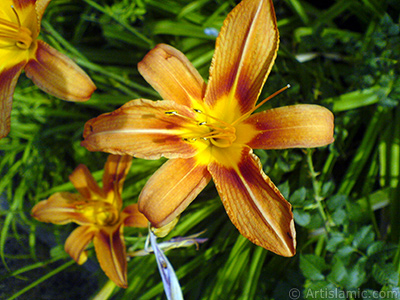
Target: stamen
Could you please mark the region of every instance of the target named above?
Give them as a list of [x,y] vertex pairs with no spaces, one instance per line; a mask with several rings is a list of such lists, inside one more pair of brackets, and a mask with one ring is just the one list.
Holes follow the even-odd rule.
[[184,119],[189,120],[192,122],[198,123],[198,121],[192,118],[181,114],[176,111],[165,111],[164,113],[167,115],[171,115],[180,117]]
[[192,137],[186,137],[182,138],[185,142],[194,143],[200,139],[204,141],[210,140],[213,145],[220,147],[228,147],[233,143],[236,138],[235,132],[235,128],[230,124],[224,121],[205,113],[199,109],[193,109],[194,112],[201,114],[215,121],[216,122],[210,123],[206,121],[199,121],[194,118],[179,114],[177,111],[166,111],[165,114],[168,115],[177,116],[185,119],[189,119],[190,121],[195,122],[199,126],[204,126],[210,130],[207,132],[199,133],[193,132],[194,136]]
[[228,127],[231,127],[232,125],[224,121],[210,115],[205,113],[202,111],[198,109],[194,109],[194,111],[200,114],[202,114],[207,117],[212,119],[222,124],[223,124]]
[[15,9],[13,5],[11,5],[11,9],[12,9],[16,17],[20,28],[22,27],[21,24],[20,19],[18,15],[16,10]]
[[256,110],[269,100],[274,97],[291,87],[290,84],[287,84],[287,85],[269,96],[258,104],[251,110],[245,114],[243,115],[232,123],[231,126],[233,126],[247,118]]

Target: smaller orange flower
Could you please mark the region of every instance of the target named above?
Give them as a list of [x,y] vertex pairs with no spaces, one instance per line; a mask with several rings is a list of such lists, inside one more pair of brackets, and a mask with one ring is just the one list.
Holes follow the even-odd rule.
[[38,39],[44,12],[51,0],[0,0],[0,139],[8,135],[10,128],[10,123],[13,95],[17,81],[22,71],[42,90],[61,99],[69,101],[86,101],[90,98],[96,87],[89,77],[74,61],[42,41]]
[[50,222],[56,224],[63,224],[74,222],[81,225],[73,231],[66,241],[64,250],[79,264],[83,264],[87,259],[86,247],[93,240],[95,251],[101,267],[108,277],[119,286],[125,288],[127,287],[127,262],[123,231],[124,226],[137,227],[147,227],[148,221],[138,210],[137,204],[129,205],[122,210],[122,200],[121,195],[124,181],[133,159],[127,156],[110,155],[104,167],[103,188],[99,187],[97,183],[85,165],[79,165],[69,178],[80,194],[74,194],[66,192],[60,192],[53,195],[48,199],[40,202],[33,207],[32,216],[41,222]]

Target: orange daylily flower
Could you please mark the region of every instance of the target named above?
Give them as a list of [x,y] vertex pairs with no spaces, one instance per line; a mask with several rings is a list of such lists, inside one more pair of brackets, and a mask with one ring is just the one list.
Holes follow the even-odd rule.
[[144,77],[160,94],[165,101],[153,101],[140,99],[131,101],[112,113],[104,114],[87,122],[85,126],[83,146],[92,151],[104,151],[119,154],[126,154],[147,159],[157,159],[163,156],[169,159],[148,181],[139,198],[139,209],[155,227],[161,227],[175,219],[191,202],[212,178],[228,215],[241,234],[254,243],[283,256],[294,256],[296,247],[295,230],[291,206],[263,171],[259,159],[253,154],[252,149],[274,149],[319,147],[333,142],[333,114],[325,108],[315,105],[296,105],[278,108],[252,114],[260,105],[255,105],[276,57],[279,41],[279,37],[273,5],[270,0],[244,0],[227,16],[216,42],[216,47],[210,70],[210,77],[207,85],[186,57],[179,51],[167,45],[157,45],[139,64],[139,71]]
[[63,224],[74,222],[80,225],[71,234],[67,239],[65,245],[66,252],[79,264],[83,264],[87,259],[86,247],[93,240],[95,251],[101,267],[108,277],[119,286],[125,288],[127,287],[127,261],[123,230],[124,226],[137,227],[148,227],[148,220],[139,212],[137,204],[129,205],[122,210],[122,202],[121,195],[124,181],[131,165],[132,157],[126,156],[110,155],[105,166],[103,178],[103,185],[101,189],[85,165],[79,165],[70,176],[70,180],[80,194],[60,192],[53,195],[48,199],[40,202],[33,207],[32,216],[42,222],[48,222],[56,224]]
[[71,101],[85,101],[89,99],[96,87],[88,76],[70,59],[42,41],[37,40],[39,33],[43,14],[50,0],[1,0],[0,5],[0,139],[6,136],[9,132],[13,93],[18,79],[24,68],[27,76],[41,89],[61,99]]

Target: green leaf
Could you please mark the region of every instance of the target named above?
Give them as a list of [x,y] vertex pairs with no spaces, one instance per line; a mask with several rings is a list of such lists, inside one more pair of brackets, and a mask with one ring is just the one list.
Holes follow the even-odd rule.
[[306,189],[305,187],[301,187],[301,188],[297,190],[292,193],[289,199],[293,206],[294,205],[301,205],[304,201],[306,198]]
[[385,243],[387,242],[381,241],[377,241],[373,243],[367,248],[367,255],[374,260],[385,261],[393,256],[395,252],[398,248],[396,245],[390,244]]
[[352,244],[355,248],[362,250],[366,249],[374,240],[375,234],[373,230],[372,225],[368,225],[361,228],[354,236],[354,238]]
[[311,217],[309,213],[301,209],[294,209],[293,213],[294,217],[296,223],[301,226],[305,226],[309,224],[311,219]]
[[335,211],[335,210],[344,206],[346,202],[346,196],[344,195],[335,195],[331,197],[327,200],[327,206],[330,211]]
[[336,257],[335,262],[332,267],[332,269],[330,273],[328,274],[327,279],[337,285],[341,285],[343,280],[346,280],[346,278],[348,274],[347,270],[342,260],[338,257]]
[[354,266],[351,266],[346,277],[343,281],[344,287],[347,289],[355,289],[360,287],[364,282],[366,278],[367,273],[366,275],[365,265],[367,261],[367,258],[363,257],[361,257]]
[[345,238],[343,233],[339,232],[332,232],[329,236],[326,247],[326,250],[333,252],[335,252],[339,244],[341,244],[344,240]]
[[341,208],[339,209],[338,209],[332,214],[332,218],[333,222],[337,225],[343,225],[345,221],[347,218],[347,214],[345,210]]
[[315,299],[319,300],[328,299],[335,299],[333,300],[341,299],[345,299],[347,298],[343,297],[345,295],[344,291],[343,291],[333,284],[328,282],[329,281],[317,281],[313,282],[310,282],[305,285],[305,289],[303,291],[302,295],[304,299]]
[[398,285],[399,275],[395,267],[392,263],[384,264],[375,263],[373,266],[372,271],[372,275],[377,282],[382,285],[389,285],[394,286]]
[[323,280],[325,279],[325,276],[321,273],[328,268],[323,258],[312,254],[306,254],[300,256],[300,268],[302,271],[304,276],[309,279],[314,281]]

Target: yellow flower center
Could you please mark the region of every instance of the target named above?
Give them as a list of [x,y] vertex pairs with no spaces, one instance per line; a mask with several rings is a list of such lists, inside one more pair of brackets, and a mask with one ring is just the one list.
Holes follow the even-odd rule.
[[[21,49],[25,50],[29,49],[33,41],[32,36],[32,31],[27,28],[21,26],[20,20],[13,6],[11,7],[15,14],[18,21],[18,25],[10,21],[0,18],[0,40],[2,45],[5,42],[11,42],[11,47],[16,46]],[[1,48],[5,46],[0,46]]]
[[204,116],[207,120],[203,120],[199,121],[198,119],[188,117],[178,113],[177,111],[169,111],[165,112],[166,115],[177,116],[183,118],[188,119],[193,122],[197,126],[191,131],[192,136],[182,138],[184,141],[192,143],[198,141],[209,141],[213,145],[222,148],[230,147],[236,139],[236,130],[234,126],[222,120],[216,118],[210,115],[206,114],[202,111],[198,109],[193,109],[197,114]]
[[197,109],[193,109],[199,118],[194,118],[181,114],[176,111],[166,111],[165,114],[171,116],[176,116],[190,121],[195,126],[188,126],[189,132],[189,136],[182,137],[184,141],[192,143],[199,141],[203,141],[208,142],[219,148],[228,148],[235,142],[237,137],[236,132],[236,126],[247,118],[267,101],[290,87],[289,83],[288,85],[282,88],[265,99],[255,106],[249,111],[243,114],[235,120],[230,123],[205,113],[201,110]]
[[109,203],[99,200],[101,201],[89,201],[83,204],[77,206],[78,212],[83,214],[87,218],[94,224],[101,226],[109,226],[113,225],[118,222],[119,218],[119,213],[113,205]]

